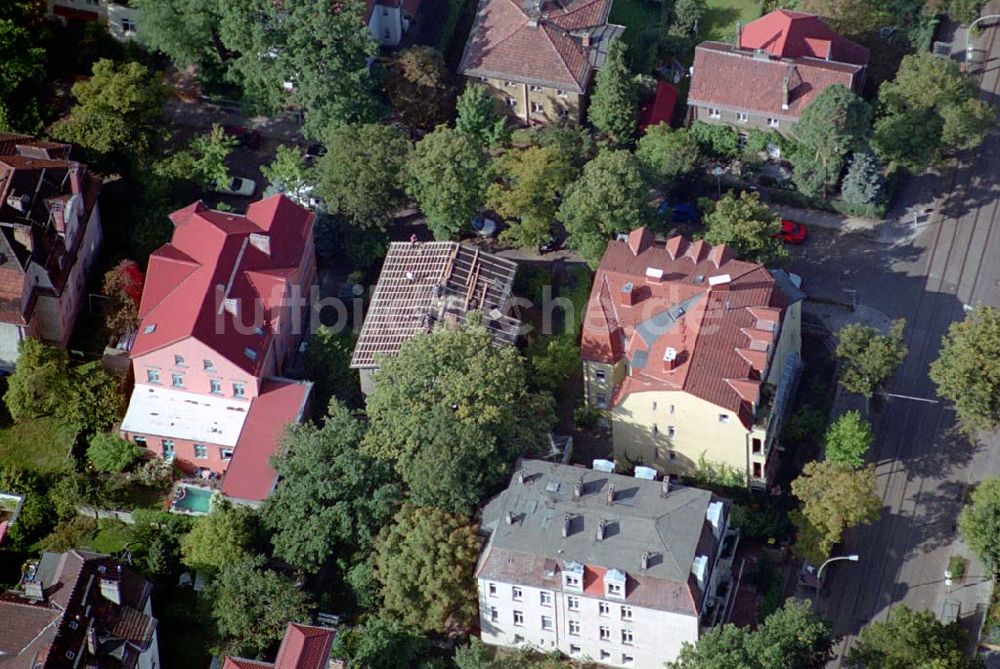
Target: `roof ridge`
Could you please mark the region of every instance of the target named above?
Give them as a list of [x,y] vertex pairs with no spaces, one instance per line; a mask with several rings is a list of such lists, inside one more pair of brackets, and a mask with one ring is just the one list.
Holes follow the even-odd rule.
[[[546,21],[540,25],[545,33],[548,42],[559,57],[559,61],[566,72],[573,81],[579,82],[577,75],[571,70],[565,56],[554,41],[549,29],[553,31],[559,31],[561,35],[572,41],[573,38],[569,30],[563,28],[549,21]],[[589,59],[584,55],[584,64],[585,68],[590,67]],[[575,41],[573,43],[574,49],[576,46]]]

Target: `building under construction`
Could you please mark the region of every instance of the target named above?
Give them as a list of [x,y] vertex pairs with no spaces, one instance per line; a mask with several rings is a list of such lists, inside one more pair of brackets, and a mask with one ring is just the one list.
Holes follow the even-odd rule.
[[454,326],[465,323],[469,312],[482,313],[482,324],[488,329],[497,345],[514,345],[520,330],[521,321],[506,314],[517,267],[515,262],[454,242],[411,242],[391,243],[351,361],[351,367],[359,370],[363,392],[368,395],[374,388],[373,374],[380,356],[396,356],[402,344],[416,334],[430,331],[441,324]]

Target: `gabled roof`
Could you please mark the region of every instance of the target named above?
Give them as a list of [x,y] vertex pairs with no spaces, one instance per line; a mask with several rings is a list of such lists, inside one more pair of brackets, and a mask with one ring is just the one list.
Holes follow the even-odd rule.
[[[63,554],[45,553],[36,567],[31,583],[40,584],[42,598],[30,597],[25,589],[0,594],[0,666],[21,669],[61,669],[71,666],[119,667],[125,669],[135,667],[141,654],[154,643],[156,620],[144,613],[153,587],[109,556],[77,550],[71,550]],[[96,631],[99,643],[94,653],[89,649],[86,637],[89,627]]]
[[816,15],[782,9],[777,9],[743,27],[740,32],[739,48],[751,50],[765,50],[775,56],[783,58],[794,58],[809,57],[864,66],[868,64],[869,53],[868,49],[839,35]]
[[395,356],[403,343],[419,333],[429,331],[439,324],[463,323],[469,312],[480,311],[483,315],[483,324],[492,335],[496,344],[511,344],[515,342],[520,328],[520,321],[504,314],[512,289],[517,266],[514,262],[456,242],[398,242],[391,243],[351,360],[351,368],[372,368],[377,366],[377,356]]
[[617,405],[628,393],[651,390],[682,390],[736,414],[747,427],[752,423],[753,389],[764,377],[780,331],[780,323],[789,300],[764,266],[735,259],[731,249],[673,236],[663,244],[652,243],[651,236],[634,230],[627,240],[610,242],[594,278],[582,334],[581,357],[586,360],[611,364],[627,357],[631,374],[618,386],[611,402]]
[[223,669],[325,669],[328,664],[335,633],[332,629],[296,623],[289,623],[274,663],[226,656]]
[[[729,111],[744,110],[781,119],[797,119],[812,100],[828,87],[838,83],[853,91],[863,66],[832,62],[808,57],[775,59],[767,56],[762,57],[751,51],[737,49],[731,45],[718,42],[703,42],[696,47],[688,103],[696,105],[709,105]],[[786,82],[789,88],[787,109],[783,108]]]
[[[282,294],[289,275],[299,267],[304,254],[315,252],[306,246],[314,215],[281,194],[250,204],[245,216],[211,210],[199,201],[170,215],[175,227],[172,241],[153,253],[150,257],[139,313],[142,320],[131,354],[135,358],[189,337],[197,339],[249,373],[259,376],[270,341],[275,302]],[[263,322],[254,323],[258,305],[262,305]],[[234,302],[235,315],[225,306],[227,300]]]
[[[562,581],[561,572],[572,562],[584,567],[584,592],[604,598],[603,580],[611,569],[627,575],[626,596],[623,603],[697,616],[703,594],[691,572],[696,555],[714,556],[718,543],[708,519],[708,507],[715,502],[726,505],[709,491],[672,484],[664,496],[663,483],[536,460],[522,461],[505,491],[488,503],[482,522],[491,533],[488,547],[477,569],[477,578],[560,589]],[[597,528],[604,521],[604,539],[597,539]],[[642,566],[642,553],[648,553],[646,567]],[[613,486],[614,501],[608,504],[608,497]],[[574,492],[580,484],[580,496]]]
[[623,28],[606,23],[613,0],[571,0],[567,2],[544,0],[536,4],[530,0],[482,0],[459,69],[462,74],[538,84],[579,93],[585,93],[594,69],[603,65],[609,44],[620,35]]

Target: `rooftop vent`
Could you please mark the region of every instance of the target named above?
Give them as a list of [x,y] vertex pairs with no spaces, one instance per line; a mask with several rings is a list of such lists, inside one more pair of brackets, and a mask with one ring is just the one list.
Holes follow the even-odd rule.
[[712,527],[713,534],[718,541],[721,537],[722,527],[723,505],[722,501],[715,501],[708,505],[706,513],[706,519]]
[[592,470],[608,473],[613,473],[615,466],[613,461],[602,459],[594,459],[592,462]]

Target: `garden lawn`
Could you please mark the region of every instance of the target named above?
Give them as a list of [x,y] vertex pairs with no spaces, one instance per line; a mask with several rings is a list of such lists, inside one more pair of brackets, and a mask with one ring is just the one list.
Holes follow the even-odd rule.
[[7,423],[0,427],[0,466],[10,466],[42,473],[48,473],[66,471],[72,466],[70,455],[74,435],[73,431],[60,424],[55,418],[49,416],[24,421],[13,424]]
[[706,12],[699,27],[699,40],[729,41],[735,36],[737,20],[745,25],[761,16],[761,3],[757,0],[706,0],[707,7]]
[[99,519],[98,524],[98,531],[92,536],[81,543],[80,547],[95,552],[105,554],[115,554],[122,550],[128,541],[128,526],[123,523],[109,519]]

